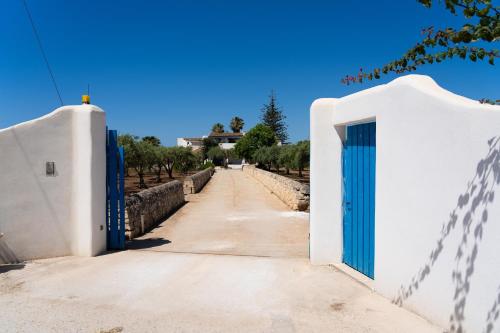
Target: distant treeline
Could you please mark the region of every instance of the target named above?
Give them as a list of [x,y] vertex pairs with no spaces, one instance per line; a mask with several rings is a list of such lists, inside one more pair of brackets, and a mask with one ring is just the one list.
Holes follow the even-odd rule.
[[[302,172],[309,164],[309,141],[300,141],[295,144],[288,144],[287,126],[285,122],[286,117],[282,109],[278,106],[275,94],[271,92],[268,103],[264,105],[262,109],[261,122],[247,132],[236,144],[234,149],[222,149],[214,139],[210,138],[203,139],[202,149],[194,151],[189,147],[164,147],[156,136],[146,136],[142,138],[129,134],[120,135],[118,139],[119,144],[125,148],[125,165],[127,172],[131,168],[135,169],[139,178],[139,188],[146,188],[144,177],[146,171],[155,172],[157,176],[157,181],[161,183],[161,174],[164,169],[169,178],[173,179],[173,170],[184,173],[194,170],[200,170],[214,166],[226,166],[229,160],[244,159],[250,163],[255,163],[260,167],[269,170],[273,168],[279,173],[283,167],[288,175],[291,168],[297,170],[302,178]],[[230,127],[233,132],[240,132],[244,125],[244,120],[236,116],[231,119]],[[212,132],[224,133],[224,126],[220,123],[216,123],[212,128]]]
[[160,141],[157,137],[151,136],[147,136],[142,138],[129,134],[125,134],[118,137],[118,141],[119,145],[123,146],[125,151],[125,168],[128,175],[128,169],[133,168],[136,172],[139,178],[139,188],[146,188],[144,177],[146,171],[155,172],[157,176],[157,181],[161,183],[161,174],[164,169],[169,178],[173,179],[173,171],[175,170],[184,174],[192,170],[200,170],[212,166],[212,164],[206,162],[202,154],[193,152],[191,148],[185,147],[170,147],[162,146]]

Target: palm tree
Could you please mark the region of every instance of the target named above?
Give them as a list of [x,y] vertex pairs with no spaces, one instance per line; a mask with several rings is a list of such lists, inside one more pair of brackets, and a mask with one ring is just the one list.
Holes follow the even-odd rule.
[[217,123],[212,126],[212,132],[217,133],[224,133],[224,125],[220,123]]
[[236,116],[232,118],[230,125],[231,128],[234,133],[239,133],[243,127],[244,125],[244,121],[243,119]]

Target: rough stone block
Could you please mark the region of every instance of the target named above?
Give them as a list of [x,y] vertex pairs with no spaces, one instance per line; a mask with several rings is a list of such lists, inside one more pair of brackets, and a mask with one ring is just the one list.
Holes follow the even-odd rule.
[[310,202],[309,199],[310,190],[309,186],[280,175],[279,175],[257,168],[253,165],[247,165],[249,166],[244,166],[243,171],[249,174],[269,189],[274,194],[292,209],[302,211],[307,210]]
[[148,189],[132,195],[126,198],[126,234],[129,239],[142,235],[141,215],[144,215],[144,230],[146,231],[160,223],[168,216],[184,204],[183,184],[177,180]]

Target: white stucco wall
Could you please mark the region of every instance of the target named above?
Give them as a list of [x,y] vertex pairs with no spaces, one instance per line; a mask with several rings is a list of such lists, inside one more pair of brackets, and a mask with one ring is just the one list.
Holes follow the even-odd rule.
[[226,150],[233,149],[235,147],[236,143],[219,143],[219,147]]
[[375,289],[396,303],[411,309],[446,328],[471,332],[487,332],[488,323],[494,325],[491,332],[500,330],[500,322],[488,318],[488,312],[500,309],[500,198],[500,107],[480,104],[476,101],[455,95],[441,88],[428,76],[409,75],[386,84],[339,99],[321,99],[314,102],[311,108],[311,257],[312,263],[340,263],[342,258],[342,187],[341,154],[345,125],[373,121],[377,123],[375,219],[375,277],[373,284]]
[[[20,260],[68,255],[78,255],[89,256],[98,254],[106,248],[105,213],[105,114],[100,108],[91,105],[63,106],[43,117],[0,130],[0,233],[5,234],[0,240],[0,258],[12,256]],[[46,162],[55,162],[56,176],[46,176]]]
[[342,201],[342,189],[333,185],[341,176],[341,169],[337,166],[341,165],[341,156],[331,152],[332,149],[341,150],[341,139],[334,130],[331,120],[332,113],[337,99],[316,99],[311,108],[310,131],[311,154],[310,162],[310,257],[313,264],[326,264],[334,262],[341,262],[342,254],[342,231],[340,222],[342,221],[342,207],[335,204]]
[[185,138],[177,138],[177,146],[182,147],[187,147],[189,146],[189,142],[184,139]]

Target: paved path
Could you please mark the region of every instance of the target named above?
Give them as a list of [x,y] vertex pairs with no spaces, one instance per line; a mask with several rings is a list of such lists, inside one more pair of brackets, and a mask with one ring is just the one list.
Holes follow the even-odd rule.
[[293,212],[267,189],[250,176],[240,170],[223,170],[216,172],[213,178],[199,194],[187,196],[188,203],[166,221],[146,235],[135,240],[128,246],[132,248],[140,248],[157,251],[166,251],[196,253],[209,253],[281,257],[308,257],[308,246],[309,214],[300,212]]
[[[307,257],[307,219],[292,214],[259,184],[238,171],[224,171],[217,174],[202,194],[190,196],[190,202],[159,228],[132,244],[142,250],[129,250],[91,258],[68,257],[34,261],[23,266],[0,266],[0,332],[280,332],[443,332],[421,318],[396,306],[331,266],[310,266]],[[220,200],[210,199],[209,194],[218,194]]]

